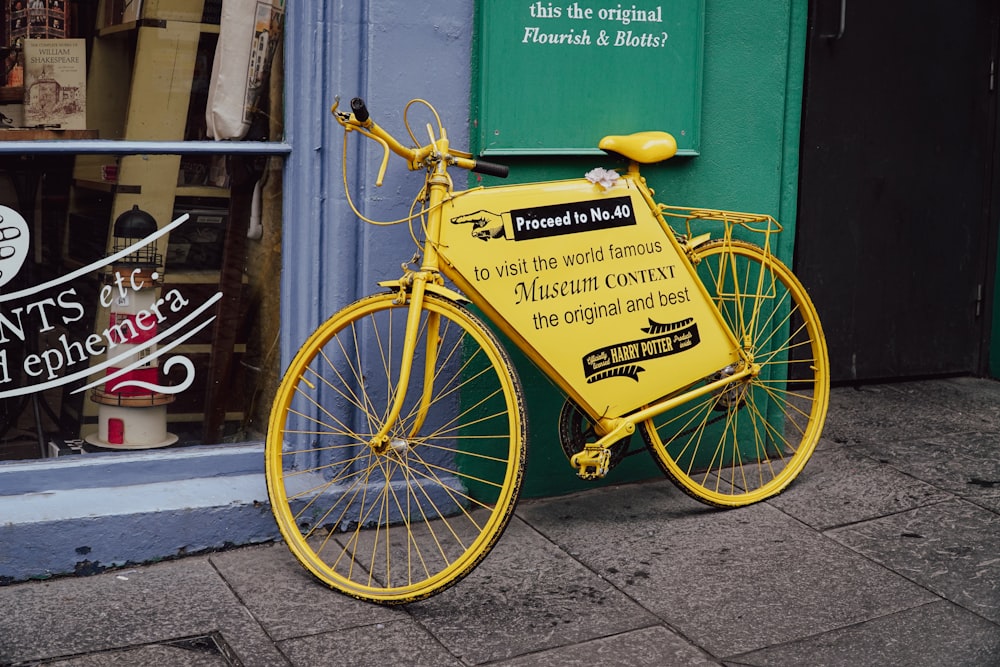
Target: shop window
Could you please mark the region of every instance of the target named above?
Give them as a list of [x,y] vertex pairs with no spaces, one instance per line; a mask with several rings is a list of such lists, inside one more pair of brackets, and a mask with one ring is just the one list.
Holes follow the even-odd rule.
[[[221,0],[0,0],[4,64],[0,94],[0,455],[0,460],[256,440],[262,437],[276,379],[282,156],[266,148],[281,140],[281,36],[283,1],[247,3],[257,12],[233,20],[223,14]],[[240,90],[220,88],[220,59],[244,76]]]

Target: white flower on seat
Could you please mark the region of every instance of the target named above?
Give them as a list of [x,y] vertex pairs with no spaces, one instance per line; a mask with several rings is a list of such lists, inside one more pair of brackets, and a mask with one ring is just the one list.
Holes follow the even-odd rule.
[[613,170],[607,170],[601,167],[597,167],[586,173],[584,177],[592,183],[601,185],[606,190],[611,189],[619,178],[619,174]]

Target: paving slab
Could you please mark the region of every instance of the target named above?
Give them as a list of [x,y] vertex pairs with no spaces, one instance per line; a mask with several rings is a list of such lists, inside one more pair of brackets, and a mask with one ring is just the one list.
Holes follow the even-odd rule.
[[494,664],[506,667],[588,667],[617,665],[632,667],[708,667],[721,664],[665,627],[661,625],[628,632],[613,636],[548,650]]
[[836,388],[831,394],[828,417],[823,432],[823,437],[836,443],[849,445],[911,440],[933,434],[941,434],[981,428],[983,422],[972,416],[946,409],[923,393],[907,392],[895,385],[868,385],[855,388],[849,387]]
[[295,665],[305,667],[321,666],[326,667],[388,667],[393,666],[462,667],[463,663],[450,654],[435,638],[411,619],[400,620],[368,626],[347,628],[332,628],[326,633],[281,641],[280,648]]
[[406,613],[400,609],[377,605],[352,599],[327,587],[316,579],[294,559],[284,542],[247,548],[212,555],[210,560],[230,587],[271,638],[278,641],[328,632],[332,628],[350,628],[358,626],[369,626],[407,619]]
[[867,520],[942,501],[954,497],[950,493],[905,473],[883,461],[875,459],[860,447],[817,448],[804,469],[783,494],[767,502],[815,529],[821,530]]
[[78,656],[99,651],[131,649],[217,631],[246,666],[274,667],[287,664],[259,624],[255,621],[211,565],[207,557],[193,557],[147,567],[128,569],[89,577],[56,579],[0,588],[0,664],[24,662],[64,656]]
[[535,528],[606,578],[693,643],[721,658],[858,623],[935,600],[936,595],[825,537],[771,506],[760,504],[735,510],[706,512],[679,492],[660,485],[646,485],[612,488],[532,505],[521,511]]
[[984,429],[1000,430],[1000,382],[994,380],[965,377],[931,380],[924,380],[887,385],[908,398],[909,402],[923,405],[942,414],[950,413],[947,418],[957,420],[955,425],[970,426],[975,430]]
[[963,500],[956,499],[826,532],[831,538],[970,611],[996,623],[1000,623],[1000,515]]
[[911,476],[962,497],[994,502],[1000,497],[1000,432],[971,431],[958,433],[926,436],[905,441],[874,443],[863,447],[866,453]]
[[992,495],[988,496],[975,496],[966,498],[968,501],[978,505],[995,513],[1000,514],[1000,495]]
[[658,620],[599,576],[581,565],[515,516],[495,549],[470,575],[456,586],[428,600],[408,605],[406,610],[458,658],[471,666],[609,636],[656,624]]
[[185,667],[231,667],[242,663],[231,659],[228,652],[219,650],[209,636],[204,636],[113,651],[103,652],[45,663],[45,667],[135,667],[141,665],[167,667],[181,664]]
[[759,667],[785,667],[791,665],[903,665],[910,667],[986,667],[1000,665],[1000,627],[949,602],[938,601],[859,624],[735,657],[727,664],[734,665],[753,665]]

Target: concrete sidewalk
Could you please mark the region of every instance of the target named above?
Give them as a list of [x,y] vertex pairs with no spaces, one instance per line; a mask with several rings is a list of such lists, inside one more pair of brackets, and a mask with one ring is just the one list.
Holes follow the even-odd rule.
[[778,665],[1000,666],[1000,384],[987,380],[953,379],[834,390],[824,439],[806,470],[785,494],[765,503],[726,512],[703,507],[664,481],[605,488],[559,498],[524,502],[496,550],[466,580],[437,597],[405,607],[385,608],[350,600],[315,583],[280,544],[245,548],[79,578],[65,578],[0,587],[0,665],[114,666],[331,665]]

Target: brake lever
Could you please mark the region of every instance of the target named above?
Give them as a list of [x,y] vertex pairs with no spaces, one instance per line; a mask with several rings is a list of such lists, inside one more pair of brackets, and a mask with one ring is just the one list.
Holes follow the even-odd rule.
[[331,112],[334,116],[338,123],[344,127],[346,132],[357,131],[368,138],[377,142],[383,147],[383,155],[375,184],[378,188],[383,185],[384,178],[387,168],[390,153],[390,149],[386,141],[368,131],[362,125],[350,122],[354,115],[346,112],[339,112],[340,96],[335,96],[335,101],[331,108]]
[[440,150],[436,139],[433,132],[433,128],[431,124],[427,122],[426,127],[430,142],[430,144],[433,148],[433,154],[436,156],[440,156]]
[[389,145],[382,139],[364,130],[359,129],[363,134],[376,141],[383,147],[383,156],[379,170],[378,176],[375,183],[376,187],[380,187],[383,183],[384,176],[386,171],[390,153]]
[[353,130],[360,133],[366,137],[375,141],[381,145],[383,149],[383,154],[377,178],[375,183],[376,187],[382,186],[390,155],[390,148],[385,140],[362,127],[351,124],[344,127],[349,131]]
[[340,99],[339,95],[335,97],[335,101],[331,108],[331,112],[339,124],[344,125],[350,118],[350,113],[340,112],[339,113],[338,108],[340,103]]

